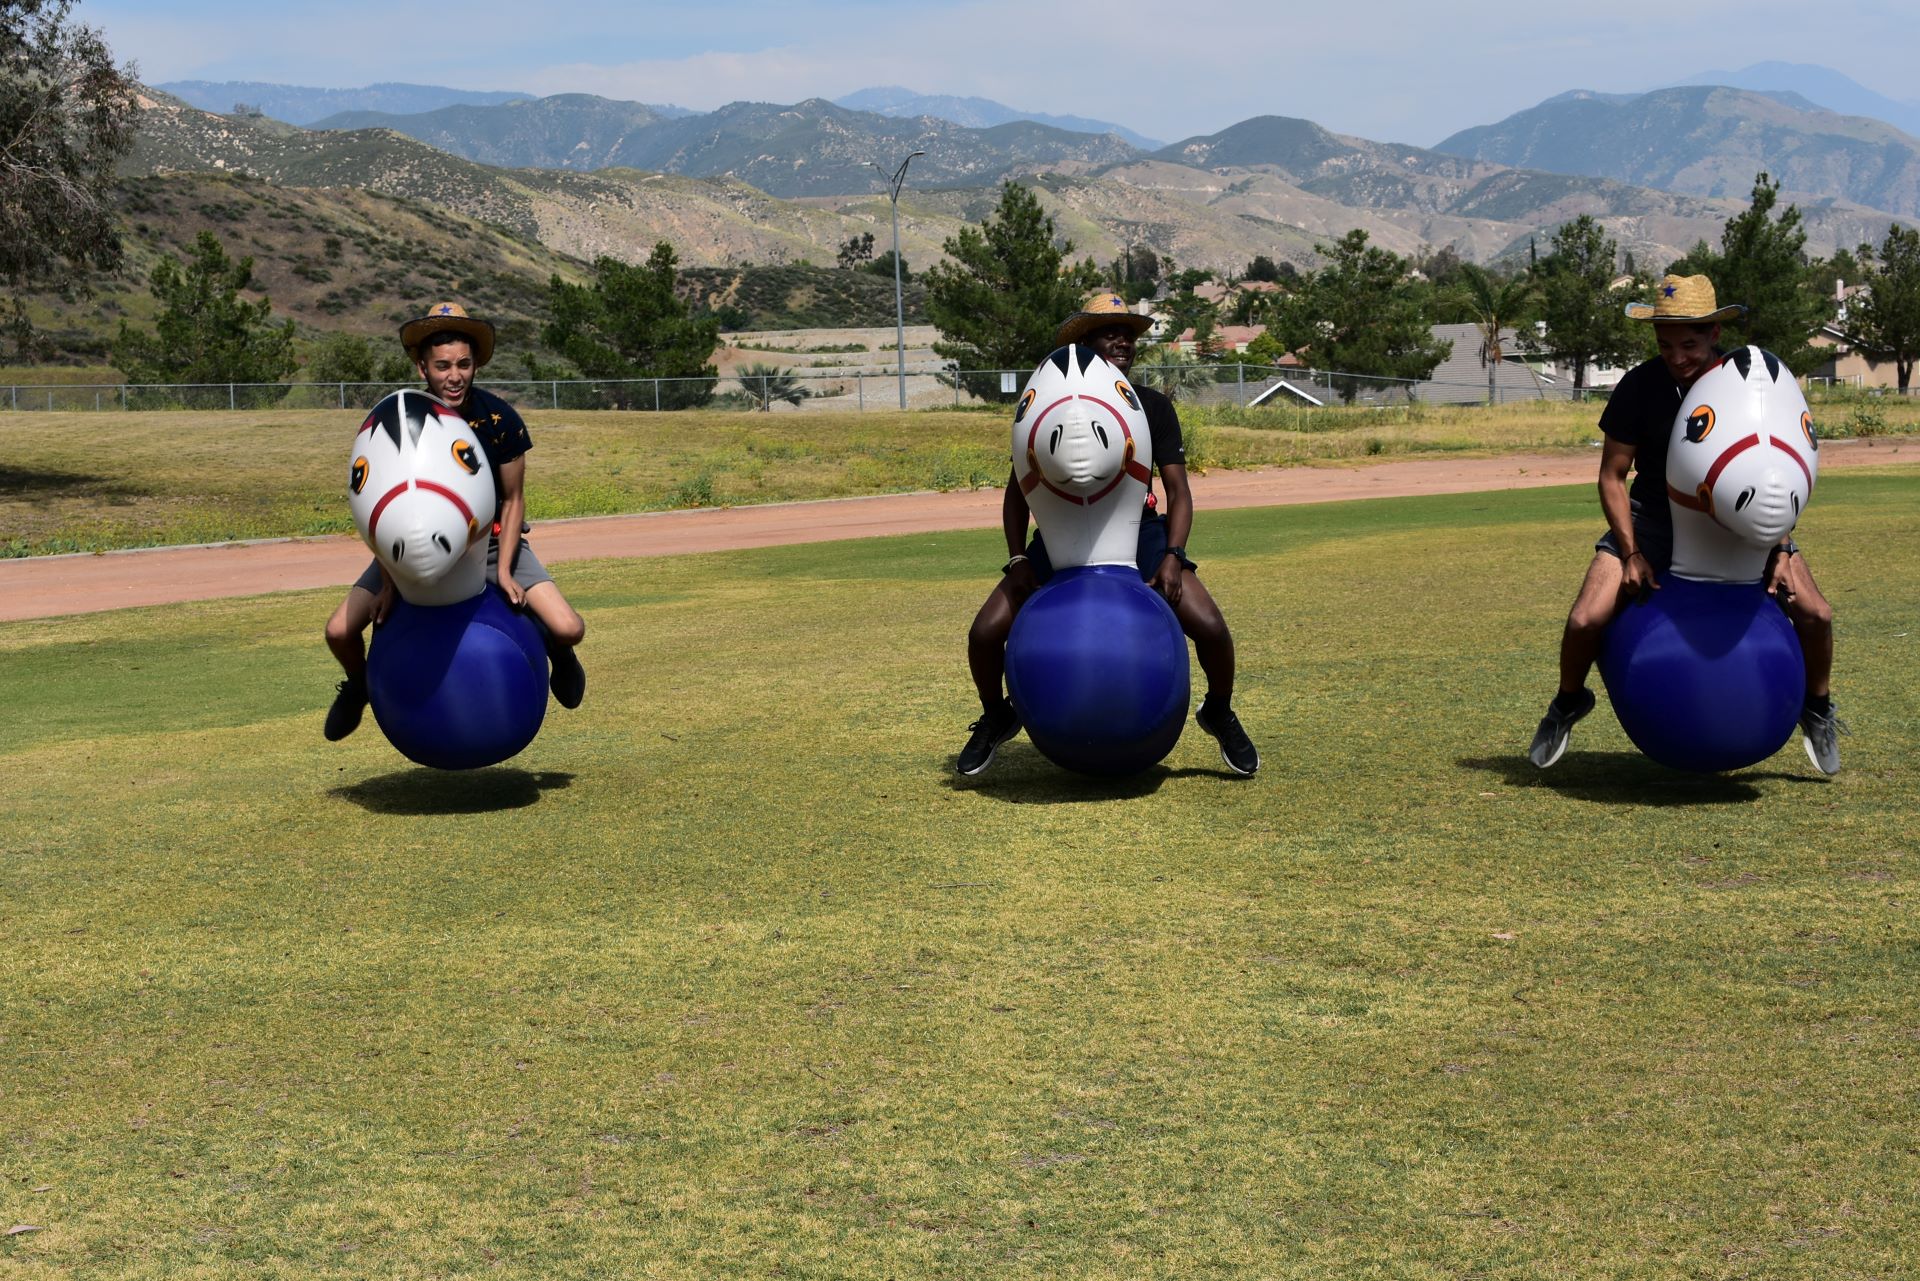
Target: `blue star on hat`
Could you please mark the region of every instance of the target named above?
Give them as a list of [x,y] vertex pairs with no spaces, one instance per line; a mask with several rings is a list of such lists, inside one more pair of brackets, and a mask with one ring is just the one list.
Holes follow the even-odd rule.
[[1663,296],[1671,298],[1676,294],[1676,287],[1670,284],[1663,287]]

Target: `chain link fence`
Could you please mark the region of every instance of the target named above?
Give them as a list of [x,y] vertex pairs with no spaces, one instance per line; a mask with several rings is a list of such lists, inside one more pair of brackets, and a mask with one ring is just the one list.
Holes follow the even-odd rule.
[[[1031,370],[957,370],[923,363],[908,366],[906,374],[802,369],[701,378],[617,380],[485,380],[484,387],[524,410],[591,410],[856,411],[974,407],[1013,402]],[[1294,408],[1488,404],[1490,392],[1485,380],[1421,381],[1242,363],[1135,365],[1133,380],[1169,393],[1182,402]],[[368,408],[396,387],[385,383],[316,383],[156,385],[126,384],[0,384],[0,410],[54,412],[184,410],[351,410]],[[1609,389],[1575,389],[1566,381],[1535,374],[1530,386],[1516,387],[1511,377],[1493,389],[1492,402],[1605,400]]]

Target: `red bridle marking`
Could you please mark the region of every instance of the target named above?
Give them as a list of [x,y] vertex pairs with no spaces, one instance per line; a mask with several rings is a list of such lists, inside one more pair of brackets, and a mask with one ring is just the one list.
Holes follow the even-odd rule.
[[1810,468],[1802,457],[1792,446],[1775,436],[1771,438],[1771,442],[1774,447],[1788,454],[1799,466],[1807,482],[1810,492],[1814,482]]
[[1736,456],[1759,444],[1758,433],[1749,435],[1732,444],[1717,457],[1696,492],[1690,495],[1682,492],[1668,484],[1669,498],[1685,507],[1713,516],[1712,493],[1718,477]]

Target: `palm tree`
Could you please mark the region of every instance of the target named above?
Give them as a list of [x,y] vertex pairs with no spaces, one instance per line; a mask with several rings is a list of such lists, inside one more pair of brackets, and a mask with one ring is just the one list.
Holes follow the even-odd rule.
[[1140,349],[1128,376],[1131,381],[1159,390],[1173,400],[1178,400],[1182,392],[1197,391],[1211,385],[1216,378],[1213,367],[1198,361],[1193,357],[1170,346],[1157,345]]
[[1482,342],[1481,357],[1487,372],[1489,405],[1495,404],[1497,370],[1505,355],[1501,334],[1504,329],[1514,328],[1533,303],[1536,289],[1532,281],[1522,276],[1500,279],[1475,264],[1462,264],[1460,302],[1472,312]]
[[756,362],[737,371],[736,376],[743,390],[753,401],[757,410],[770,411],[773,402],[780,401],[797,405],[811,394],[811,389],[804,387],[793,371],[770,364]]

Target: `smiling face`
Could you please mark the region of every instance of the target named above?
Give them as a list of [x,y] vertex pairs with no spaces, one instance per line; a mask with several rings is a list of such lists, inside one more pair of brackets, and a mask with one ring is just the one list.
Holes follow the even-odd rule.
[[440,341],[430,338],[420,349],[416,365],[430,392],[450,406],[457,408],[462,405],[469,389],[476,367],[470,341],[459,336],[437,336]]
[[1715,361],[1714,350],[1720,338],[1720,327],[1717,323],[1703,326],[1690,323],[1655,324],[1655,331],[1660,357],[1670,373],[1683,389],[1689,388]]
[[1131,326],[1117,324],[1104,327],[1087,335],[1083,341],[1123,374],[1129,373],[1136,349],[1136,334]]

